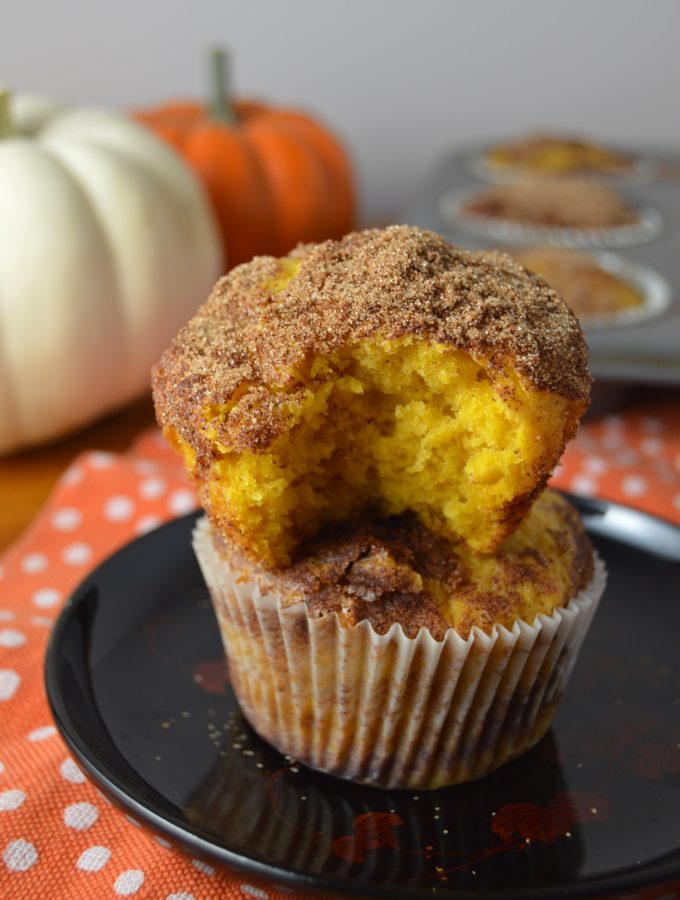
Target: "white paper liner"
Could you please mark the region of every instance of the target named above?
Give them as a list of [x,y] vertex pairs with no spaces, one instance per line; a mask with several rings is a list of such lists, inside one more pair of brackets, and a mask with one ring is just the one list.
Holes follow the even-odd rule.
[[546,244],[579,248],[617,248],[633,246],[654,240],[662,230],[663,220],[657,209],[648,206],[636,209],[640,218],[637,223],[606,228],[594,228],[582,229],[567,227],[532,225],[513,221],[469,214],[464,211],[463,206],[480,188],[457,189],[446,192],[437,201],[438,214],[446,224],[459,227],[472,234],[506,244]]
[[261,595],[258,584],[240,581],[215,550],[208,521],[203,517],[194,531],[194,548],[211,593],[229,663],[231,682],[244,714],[258,733],[281,751],[315,768],[342,777],[383,787],[428,789],[481,777],[536,743],[548,728],[607,580],[603,563],[596,557],[594,578],[585,590],[551,615],[538,615],[533,624],[517,621],[511,630],[496,625],[490,635],[475,627],[465,640],[451,628],[440,642],[422,628],[416,638],[408,638],[397,623],[380,636],[366,620],[353,627],[342,626],[335,614],[319,618],[308,617],[304,603],[283,608],[276,594]]

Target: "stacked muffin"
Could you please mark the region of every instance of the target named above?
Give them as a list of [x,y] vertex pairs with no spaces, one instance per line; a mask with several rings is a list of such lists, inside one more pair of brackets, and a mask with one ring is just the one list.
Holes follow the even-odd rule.
[[590,384],[584,339],[575,316],[546,284],[506,256],[459,251],[431,233],[403,226],[351,234],[342,240],[300,248],[284,260],[262,257],[231,271],[163,356],[152,376],[157,413],[166,435],[184,457],[207,515],[195,532],[195,547],[216,607],[236,696],[254,728],[283,752],[340,776],[392,787],[435,787],[481,776],[536,742],[547,729],[603,586],[603,574],[577,516],[565,500],[543,488],[587,404]]

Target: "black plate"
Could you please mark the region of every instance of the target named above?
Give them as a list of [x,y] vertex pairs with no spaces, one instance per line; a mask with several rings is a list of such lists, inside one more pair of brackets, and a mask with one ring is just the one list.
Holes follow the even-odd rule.
[[551,732],[533,751],[479,782],[433,792],[381,791],[309,771],[275,752],[248,727],[229,687],[216,623],[189,541],[195,516],[184,517],[128,545],[95,570],[72,596],[54,630],[47,656],[47,690],[56,722],[79,762],[101,788],[133,815],[182,847],[276,882],[341,894],[401,897],[547,898],[616,892],[680,877],[680,530],[626,508],[585,500],[579,506],[611,573],[608,587]]

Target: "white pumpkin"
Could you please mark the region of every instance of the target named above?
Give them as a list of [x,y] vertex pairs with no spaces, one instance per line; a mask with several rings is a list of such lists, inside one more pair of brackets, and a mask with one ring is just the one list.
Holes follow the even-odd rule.
[[114,112],[78,110],[64,111],[45,99],[14,98],[10,115],[11,131],[0,136],[0,453],[56,437],[128,402],[148,388],[150,368],[176,332],[208,294],[222,266],[216,226],[201,186],[183,161],[145,129]]

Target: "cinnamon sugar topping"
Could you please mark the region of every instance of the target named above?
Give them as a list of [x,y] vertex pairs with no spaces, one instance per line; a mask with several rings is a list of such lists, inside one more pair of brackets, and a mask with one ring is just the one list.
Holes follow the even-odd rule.
[[302,260],[299,271],[281,292],[273,295],[264,288],[280,274],[280,261],[264,256],[236,268],[218,283],[208,301],[178,335],[153,372],[154,394],[161,424],[172,425],[195,442],[201,406],[239,402],[239,444],[266,447],[274,435],[291,380],[291,368],[312,356],[332,353],[342,346],[372,337],[389,339],[411,335],[466,351],[493,369],[515,368],[533,388],[575,399],[589,397],[586,345],[576,317],[540,277],[530,274],[505,254],[470,252],[449,245],[438,235],[412,227],[398,226],[350,234],[342,240],[298,247],[293,255]]

